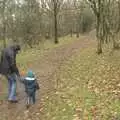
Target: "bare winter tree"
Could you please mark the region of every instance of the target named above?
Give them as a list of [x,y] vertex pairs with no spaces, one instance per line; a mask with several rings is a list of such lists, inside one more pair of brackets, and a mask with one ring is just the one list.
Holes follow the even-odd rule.
[[42,6],[47,10],[48,14],[49,12],[52,13],[54,21],[54,42],[56,43],[60,42],[58,40],[58,16],[62,6],[64,2],[64,0],[41,0],[41,2]]
[[111,0],[109,4],[110,5],[109,10],[109,15],[107,19],[109,25],[110,37],[112,38],[113,44],[113,49],[118,49],[119,47],[118,41],[119,39],[120,25],[120,1],[114,0],[115,1]]
[[79,34],[82,33],[88,32],[91,28],[93,24],[94,18],[94,16],[91,10],[90,11],[90,7],[85,3],[87,2],[79,0],[75,0],[74,2],[73,0],[75,14],[76,22],[76,36],[79,37]]
[[101,54],[102,52],[102,44],[103,38],[102,35],[103,37],[102,32],[103,28],[102,30],[103,26],[102,27],[103,19],[103,11],[104,5],[103,7],[104,3],[105,0],[101,1],[102,0],[87,0],[87,3],[88,1],[96,17],[96,33],[97,31],[96,36],[98,40],[98,46],[97,50],[98,54]]
[[97,46],[98,50],[97,49],[98,53],[98,54],[102,53],[102,46],[103,42],[107,41],[106,42],[106,43],[112,39],[113,43],[113,48],[115,49],[119,47],[117,43],[117,39],[119,38],[115,38],[118,36],[120,29],[120,1],[118,0],[87,0],[87,1],[91,7],[96,17],[96,34],[98,41],[98,48]]
[[[89,16],[84,11],[81,15],[81,5],[77,5],[80,7],[76,8],[74,4],[74,0],[1,0],[0,3],[0,23],[1,37],[1,41],[2,39],[5,47],[6,45],[7,40],[12,40],[13,42],[17,42],[19,41],[28,45],[31,47],[35,44],[36,44],[44,38],[49,38],[54,36],[54,39],[55,43],[59,43],[58,38],[66,35],[71,34],[71,36],[77,31],[78,34],[80,31],[80,29],[87,28],[86,25],[88,24],[86,20],[89,19],[85,16]],[[78,3],[80,2],[75,2]],[[83,18],[85,19],[80,19]]]
[[6,47],[6,17],[5,12],[6,14],[7,4],[8,0],[1,0],[0,2],[1,10],[1,14],[2,20],[1,18],[2,22],[2,35],[1,35],[3,42],[4,47]]

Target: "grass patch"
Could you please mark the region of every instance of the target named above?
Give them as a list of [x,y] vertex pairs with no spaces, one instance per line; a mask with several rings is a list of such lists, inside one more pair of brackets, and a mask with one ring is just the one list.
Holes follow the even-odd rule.
[[76,37],[74,36],[72,37],[66,36],[59,39],[59,44],[53,44],[55,43],[51,40],[47,40],[46,42],[41,43],[37,46],[34,47],[34,48],[23,50],[22,51],[18,56],[17,61],[18,65],[20,69],[24,69],[26,70],[30,64],[33,64],[34,66],[34,62],[39,61],[41,57],[42,58],[44,55],[44,54],[50,51],[55,48],[61,47],[62,45],[69,44],[75,41],[76,39]]
[[54,93],[52,93],[46,97],[45,102],[45,106],[43,119],[48,120],[91,120],[95,119],[100,120],[108,120],[119,119],[120,115],[120,94],[119,96],[120,90],[120,80],[119,82],[120,74],[120,58],[119,51],[115,51],[113,55],[109,54],[109,49],[104,49],[105,53],[101,55],[99,55],[95,54],[96,50],[93,46],[93,48],[90,47],[88,48],[80,51],[80,54],[76,57],[70,58],[72,59],[68,61],[65,66],[62,66],[60,72],[58,73],[54,76],[54,82],[57,87],[57,91]]

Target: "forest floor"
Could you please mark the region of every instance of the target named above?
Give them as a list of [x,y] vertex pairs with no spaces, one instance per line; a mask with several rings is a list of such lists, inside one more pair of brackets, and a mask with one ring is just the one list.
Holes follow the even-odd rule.
[[119,120],[120,114],[120,103],[119,99],[120,85],[119,81],[120,75],[120,61],[119,63],[120,58],[119,51],[115,51],[114,54],[110,53],[110,49],[105,46],[104,53],[98,56],[96,53],[96,42],[94,37],[91,34],[86,36],[81,36],[79,39],[73,38],[65,43],[64,42],[60,45],[56,46],[51,46],[42,50],[35,49],[28,51],[20,53],[22,54],[18,58],[18,63],[21,69],[27,69],[27,67],[31,67],[35,72],[39,81],[40,85],[40,89],[37,93],[37,103],[28,110],[26,110],[25,105],[25,96],[23,86],[20,84],[18,84],[18,93],[19,103],[15,104],[8,104],[5,100],[1,101],[0,105],[0,120],[60,120]]

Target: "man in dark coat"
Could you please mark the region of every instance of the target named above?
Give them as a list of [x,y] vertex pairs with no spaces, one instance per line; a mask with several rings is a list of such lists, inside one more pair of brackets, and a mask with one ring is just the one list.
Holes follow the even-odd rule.
[[16,56],[19,50],[20,50],[20,46],[18,45],[14,45],[9,47],[8,47],[2,50],[1,56],[0,69],[0,73],[6,76],[8,80],[8,100],[11,102],[17,102],[16,93],[16,80],[17,76],[21,76],[19,75],[19,71],[16,65]]

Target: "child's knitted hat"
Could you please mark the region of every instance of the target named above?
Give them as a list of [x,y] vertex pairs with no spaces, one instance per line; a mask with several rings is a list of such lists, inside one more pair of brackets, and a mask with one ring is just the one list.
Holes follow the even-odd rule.
[[32,78],[36,77],[35,76],[32,70],[29,70],[27,74],[27,77]]

